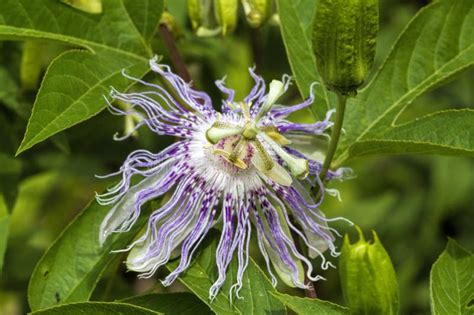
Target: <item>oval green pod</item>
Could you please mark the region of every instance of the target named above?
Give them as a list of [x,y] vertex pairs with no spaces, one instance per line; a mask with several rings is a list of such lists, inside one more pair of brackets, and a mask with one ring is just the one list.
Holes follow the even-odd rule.
[[316,9],[313,27],[313,48],[316,58],[318,71],[324,82],[329,89],[344,95],[354,95],[359,87],[363,84],[373,64],[376,46],[376,38],[378,30],[378,0],[320,0]]
[[214,0],[187,0],[188,15],[190,19],[192,27],[196,34],[196,35],[205,37],[208,36],[215,36],[221,32],[221,28],[216,20],[214,5]]
[[222,35],[226,35],[227,33],[231,32],[235,29],[237,22],[237,18],[238,0],[214,0],[214,4],[215,16],[217,22],[221,28]]
[[251,27],[256,28],[260,27],[270,18],[272,10],[272,0],[242,0],[242,4],[246,17],[248,23]]
[[351,310],[352,314],[380,314],[393,315],[398,314],[399,301],[398,288],[395,271],[392,264],[389,256],[385,250],[376,233],[373,230],[373,242],[366,241],[361,230],[357,227],[359,234],[359,240],[352,245],[348,236],[346,235],[344,241],[339,260],[339,271],[344,299]]

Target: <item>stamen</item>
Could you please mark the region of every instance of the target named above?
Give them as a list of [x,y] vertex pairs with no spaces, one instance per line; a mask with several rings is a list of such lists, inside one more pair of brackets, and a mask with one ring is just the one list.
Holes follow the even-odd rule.
[[308,161],[302,158],[297,158],[291,155],[282,149],[281,146],[265,133],[259,133],[277,154],[287,163],[288,167],[293,175],[301,179],[305,178],[309,174],[309,170]]
[[285,88],[284,83],[278,80],[272,80],[270,84],[269,92],[265,101],[257,116],[256,120],[258,120],[266,114],[275,103],[280,96],[285,92]]
[[290,186],[292,183],[292,178],[285,168],[284,168],[279,164],[274,162],[271,157],[260,142],[256,140],[252,142],[252,144],[256,150],[252,159],[252,163],[261,173],[265,175],[273,181],[281,185],[286,186]]
[[245,128],[230,125],[219,122],[215,122],[213,126],[206,131],[206,138],[210,143],[215,144],[220,140],[227,137],[237,135],[241,133],[244,129]]
[[270,170],[273,168],[274,164],[274,163],[271,157],[266,151],[264,147],[261,142],[257,139],[256,139],[254,143],[253,143],[256,150],[260,156],[263,161],[265,170]]

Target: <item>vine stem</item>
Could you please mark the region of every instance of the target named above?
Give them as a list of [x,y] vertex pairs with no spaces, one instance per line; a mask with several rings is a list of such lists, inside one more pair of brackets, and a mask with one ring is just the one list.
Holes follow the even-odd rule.
[[159,28],[159,32],[162,39],[169,53],[172,62],[175,68],[177,73],[184,81],[189,82],[191,81],[191,77],[189,73],[181,55],[177,47],[173,36],[168,28],[165,24],[160,24]]
[[327,154],[325,159],[319,177],[320,175],[321,182],[325,180],[327,173],[330,167],[335,153],[337,148],[342,128],[344,117],[346,105],[347,97],[337,92],[337,99],[338,99],[336,107],[336,115],[334,124],[332,128],[331,134],[331,138]]

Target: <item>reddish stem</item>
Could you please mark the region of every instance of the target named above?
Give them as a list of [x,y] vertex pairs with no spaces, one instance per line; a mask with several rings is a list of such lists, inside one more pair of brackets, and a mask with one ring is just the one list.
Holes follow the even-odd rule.
[[182,57],[176,45],[176,43],[172,34],[168,28],[165,24],[160,24],[159,28],[159,32],[162,39],[169,53],[170,58],[177,73],[184,81],[189,82],[191,81],[191,77],[189,73]]

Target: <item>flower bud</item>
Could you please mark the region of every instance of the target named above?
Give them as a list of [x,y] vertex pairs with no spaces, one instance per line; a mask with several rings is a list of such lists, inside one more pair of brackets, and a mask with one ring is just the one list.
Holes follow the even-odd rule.
[[348,236],[345,237],[341,255],[339,259],[339,270],[342,288],[344,297],[353,314],[397,314],[398,310],[398,287],[395,272],[391,262],[390,258],[381,243],[375,231],[373,231],[373,243],[366,241],[360,228],[356,227],[358,231],[360,240],[352,245]]
[[100,0],[62,0],[60,1],[76,9],[89,13],[94,14],[98,14],[102,13],[102,1]]
[[192,26],[198,36],[214,36],[220,33],[225,35],[234,30],[237,23],[237,16],[238,0],[188,0],[188,14],[190,18]]
[[376,42],[376,37],[378,29],[378,0],[320,0],[316,9],[313,30],[313,49],[316,56],[317,67],[320,75],[329,89],[344,95],[355,95],[358,88],[363,84],[374,61]]
[[198,36],[212,36],[216,35],[220,32],[220,28],[217,23],[214,13],[213,8],[213,0],[187,0],[188,13],[192,27]]
[[215,16],[218,23],[221,28],[222,35],[226,35],[227,33],[231,32],[235,29],[237,22],[237,18],[238,0],[214,0],[214,4]]
[[242,6],[243,6],[247,21],[251,27],[257,28],[263,25],[271,16],[272,2],[271,0],[242,0]]

